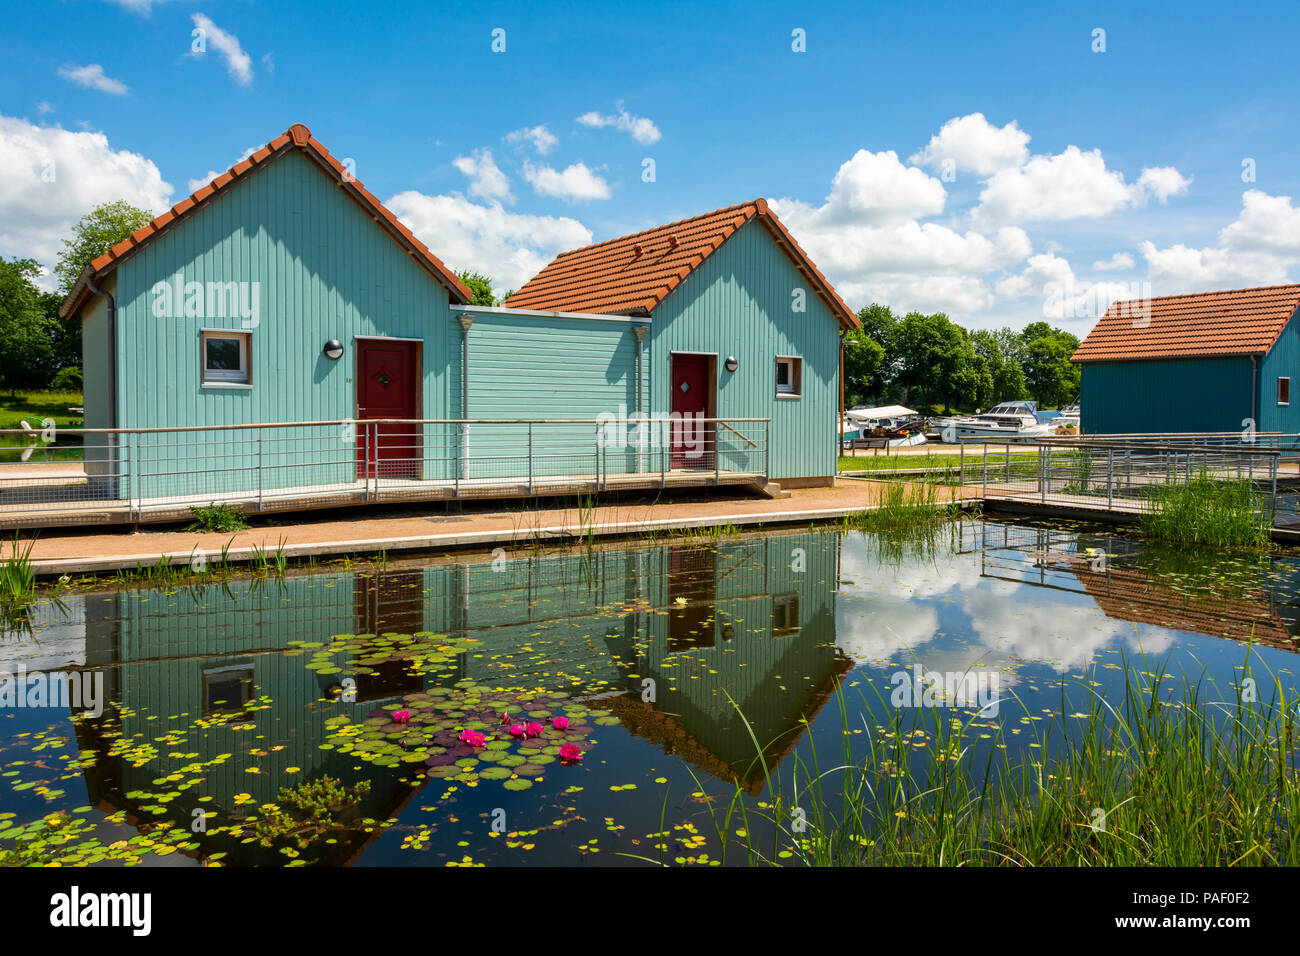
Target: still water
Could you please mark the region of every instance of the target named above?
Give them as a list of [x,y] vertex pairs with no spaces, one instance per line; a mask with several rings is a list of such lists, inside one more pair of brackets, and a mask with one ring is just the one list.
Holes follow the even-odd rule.
[[[0,850],[23,839],[41,862],[194,866],[207,859],[229,864],[417,865],[474,864],[644,865],[643,858],[709,865],[721,856],[711,820],[733,797],[761,809],[772,777],[857,747],[890,706],[919,706],[921,674],[971,675],[970,693],[938,704],[1010,728],[1011,746],[1032,745],[1032,721],[1067,708],[1062,689],[1085,685],[1118,697],[1128,668],[1166,667],[1231,697],[1249,653],[1264,697],[1294,690],[1300,559],[1287,556],[1236,558],[1171,552],[1107,534],[968,520],[928,542],[910,544],[858,533],[811,531],[644,544],[566,553],[528,551],[175,588],[65,594],[34,609],[29,631],[0,638],[0,672],[28,675],[0,708]],[[324,820],[303,809],[271,840],[256,828],[287,789],[324,781],[344,789],[321,798]],[[76,707],[32,693],[48,674],[71,674],[87,698]],[[54,836],[28,827],[44,818],[62,821]]]

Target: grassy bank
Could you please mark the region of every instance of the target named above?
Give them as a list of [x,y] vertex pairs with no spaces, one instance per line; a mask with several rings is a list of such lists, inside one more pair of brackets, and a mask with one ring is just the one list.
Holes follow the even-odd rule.
[[1264,550],[1270,546],[1270,517],[1265,497],[1254,489],[1250,482],[1242,480],[1215,480],[1201,474],[1184,485],[1159,486],[1151,490],[1152,511],[1142,517],[1141,526],[1143,533],[1155,540],[1171,544],[1208,546],[1231,549]]
[[[1300,788],[1294,768],[1294,704],[1280,699],[1258,703],[1186,680],[1180,694],[1152,693],[1167,678],[1142,664],[1128,669],[1123,696],[1108,695],[1089,679],[1069,687],[1087,700],[1070,704],[1064,688],[1059,711],[1013,736],[995,721],[948,708],[890,709],[891,718],[855,737],[841,699],[843,752],[793,754],[790,780],[770,779],[772,798],[762,804],[770,845],[752,836],[755,820],[738,799],[710,811],[715,825],[754,865],[857,866],[1184,866],[1293,865],[1300,862]],[[866,737],[866,757],[853,757],[851,745]],[[1014,701],[1005,698],[1001,703],[1004,720]],[[789,821],[805,818],[802,830]]]
[[20,420],[25,419],[32,423],[40,419],[52,419],[58,427],[81,427],[83,419],[82,414],[68,411],[70,406],[81,406],[83,402],[82,393],[71,391],[31,391],[7,395],[0,395],[0,429],[12,429],[21,428]]
[[[963,463],[963,456],[957,452],[942,451],[923,454],[840,456],[838,460],[839,472],[844,473],[907,470],[923,470],[955,475]],[[1018,452],[1013,450],[1010,457],[1011,477],[1032,477],[1037,475],[1037,454],[1032,452]],[[1006,473],[1006,453],[1004,449],[989,447],[989,479],[1004,477]],[[977,474],[984,461],[983,446],[969,447],[964,457],[964,463],[969,476]]]

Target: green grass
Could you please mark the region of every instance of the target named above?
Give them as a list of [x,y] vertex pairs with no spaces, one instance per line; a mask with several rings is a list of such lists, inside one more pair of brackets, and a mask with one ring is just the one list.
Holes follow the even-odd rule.
[[227,533],[244,530],[249,527],[247,519],[243,512],[227,504],[211,504],[207,506],[198,506],[190,508],[195,520],[186,527],[187,532],[204,532]]
[[[724,853],[738,848],[752,865],[847,866],[1182,866],[1293,865],[1300,861],[1300,781],[1294,769],[1295,702],[1278,697],[1260,703],[1184,678],[1180,691],[1159,667],[1125,663],[1126,682],[1122,692],[1106,693],[1090,674],[1062,687],[1059,710],[1028,725],[1009,713],[1014,697],[1001,699],[1001,718],[1022,732],[1014,736],[995,720],[948,708],[892,708],[885,691],[871,686],[891,715],[880,721],[866,719],[855,734],[841,695],[842,746],[835,754],[818,754],[813,742],[790,756],[786,780],[768,768],[768,795],[755,814],[739,795],[707,806]],[[866,757],[852,754],[853,741],[866,741]],[[755,815],[763,821],[764,837],[755,837]]]
[[26,419],[33,424],[39,419],[52,419],[58,427],[82,427],[82,416],[68,411],[69,406],[80,406],[84,403],[82,393],[70,391],[30,391],[9,395],[0,395],[0,429],[12,429],[21,428],[20,420]]
[[1228,549],[1265,550],[1271,545],[1270,518],[1265,497],[1256,491],[1250,482],[1242,480],[1215,480],[1202,473],[1186,484],[1159,486],[1151,489],[1152,511],[1142,516],[1141,527],[1144,534],[1157,541],[1171,544],[1209,546]]
[[[843,473],[866,471],[890,471],[902,469],[920,469],[956,474],[962,462],[962,455],[954,452],[935,452],[927,454],[840,456],[838,460],[839,471]],[[1029,477],[1037,475],[1037,454],[1012,451],[1011,456],[1011,477]],[[990,479],[1006,477],[1006,455],[1003,449],[990,447],[988,460]],[[984,459],[982,446],[975,446],[967,450],[964,461],[968,476],[977,475]]]

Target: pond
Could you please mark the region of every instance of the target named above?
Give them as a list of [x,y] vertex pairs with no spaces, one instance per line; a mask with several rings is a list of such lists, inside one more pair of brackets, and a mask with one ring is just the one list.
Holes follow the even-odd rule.
[[[1284,555],[1232,557],[1151,548],[1134,539],[1086,530],[964,520],[934,537],[914,541],[832,530],[671,539],[574,551],[497,551],[494,554],[332,567],[218,584],[65,593],[34,607],[29,631],[0,638],[0,670],[22,678],[9,682],[0,708],[0,849],[23,847],[26,861],[194,866],[205,860],[229,865],[647,865],[647,861],[718,866],[724,846],[760,834],[776,860],[790,858],[763,817],[801,768],[856,761],[891,709],[927,706],[988,731],[1001,728],[1012,751],[1057,744],[1035,722],[1072,717],[1088,693],[1118,701],[1131,677],[1166,669],[1171,681],[1203,681],[1212,697],[1231,700],[1248,658],[1262,698],[1294,693],[1300,560]],[[949,693],[922,701],[932,675]],[[80,699],[56,699],[62,674]],[[725,863],[746,863],[746,851],[731,844]],[[825,777],[827,804],[839,799],[834,776]],[[993,746],[991,732],[972,733],[975,746]],[[715,829],[728,807],[744,808],[721,829]]]

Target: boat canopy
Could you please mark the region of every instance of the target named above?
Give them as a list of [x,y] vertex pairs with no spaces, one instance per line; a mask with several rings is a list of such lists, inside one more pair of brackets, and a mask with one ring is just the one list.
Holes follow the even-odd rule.
[[872,420],[901,418],[918,416],[916,411],[900,405],[891,405],[864,409],[854,408],[846,412],[847,416],[857,420]]

